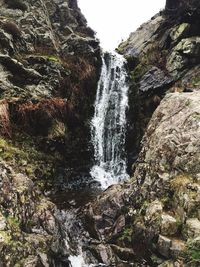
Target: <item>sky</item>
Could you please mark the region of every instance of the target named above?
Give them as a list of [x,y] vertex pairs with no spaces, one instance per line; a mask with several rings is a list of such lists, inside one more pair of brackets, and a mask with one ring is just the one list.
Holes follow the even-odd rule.
[[148,20],[158,12],[164,8],[166,0],[101,0],[78,0],[79,5],[88,22],[88,26],[90,26],[96,33],[101,42],[101,46],[106,50],[114,50],[122,40],[126,40],[131,32],[135,31],[140,25]]

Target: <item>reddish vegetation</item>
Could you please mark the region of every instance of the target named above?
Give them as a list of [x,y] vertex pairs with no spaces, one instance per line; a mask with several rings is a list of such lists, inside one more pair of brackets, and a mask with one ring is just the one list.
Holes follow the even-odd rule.
[[95,67],[89,61],[89,60],[83,57],[69,56],[68,54],[68,56],[63,58],[62,61],[63,65],[69,70],[70,70],[74,77],[74,78],[78,78],[79,81],[82,81],[92,76],[90,75],[95,75]]
[[5,137],[9,137],[10,139],[11,135],[11,126],[9,112],[9,108],[8,104],[6,100],[0,100],[0,135]]
[[35,113],[45,111],[48,116],[49,117],[54,118],[58,118],[62,120],[64,120],[66,116],[67,110],[67,103],[64,99],[58,98],[53,98],[51,99],[47,99],[39,101],[41,102],[34,103],[30,101],[28,102],[26,102],[17,106],[17,112],[21,120],[25,123],[28,117],[29,117],[30,120],[32,115],[33,116]]
[[20,103],[15,103],[15,119],[13,119],[24,128],[31,131],[31,133],[44,135],[48,134],[48,130],[52,125],[52,123],[56,120],[60,121],[65,123],[68,117],[69,118],[70,117],[72,112],[72,108],[70,104],[65,100],[60,98],[52,98],[50,99],[44,99],[40,101],[35,103],[31,101],[19,104]]

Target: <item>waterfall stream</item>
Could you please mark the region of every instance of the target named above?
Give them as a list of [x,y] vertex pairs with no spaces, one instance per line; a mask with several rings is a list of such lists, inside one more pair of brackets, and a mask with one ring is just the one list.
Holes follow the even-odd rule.
[[92,169],[91,172],[92,177],[100,183],[103,190],[112,184],[118,183],[128,178],[128,174],[126,172],[125,138],[126,132],[126,111],[128,107],[128,92],[127,75],[125,65],[126,61],[123,56],[116,53],[110,54],[106,53],[102,59],[103,62],[102,69],[98,85],[95,106],[95,113],[91,123],[92,142],[94,147],[95,164]]
[[[115,53],[111,54],[105,53],[102,59],[103,63],[100,77],[98,85],[95,103],[95,112],[91,124],[92,141],[94,148],[95,164],[91,170],[91,174],[92,178],[100,183],[102,188],[104,189],[112,184],[116,184],[128,178],[129,177],[126,171],[126,156],[125,149],[126,127],[126,111],[128,107],[128,88],[126,68],[126,61],[122,56]],[[65,251],[64,255],[68,255],[67,260],[69,267],[94,267],[107,266],[107,265],[98,263],[98,260],[86,249],[89,235],[84,229],[77,215],[78,210],[72,208],[66,211],[63,211],[59,216],[62,222],[62,230],[64,234],[64,238],[63,251]]]

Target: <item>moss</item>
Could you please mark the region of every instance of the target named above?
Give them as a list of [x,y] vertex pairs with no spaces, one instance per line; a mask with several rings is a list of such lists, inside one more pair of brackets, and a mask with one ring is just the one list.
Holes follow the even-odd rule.
[[175,177],[175,178],[171,180],[170,185],[171,185],[171,189],[174,191],[179,191],[186,187],[186,185],[192,181],[192,179],[189,175],[185,174],[186,175],[182,174],[184,175],[179,175]]
[[122,42],[116,50],[118,53],[122,53],[123,55],[124,50],[126,47],[126,45],[127,47],[129,43],[129,39],[125,40],[127,41]]
[[196,76],[192,81],[192,86],[194,86],[195,87],[200,85],[200,77],[198,76]]
[[145,64],[141,63],[137,65],[135,69],[131,72],[130,77],[131,81],[136,83],[139,82],[139,81],[144,74],[152,67]]
[[29,176],[30,179],[40,178],[40,181],[38,181],[38,186],[43,187],[45,181],[51,181],[57,169],[57,164],[59,165],[60,159],[61,161],[61,156],[57,153],[52,152],[48,154],[44,151],[40,150],[37,144],[37,140],[28,135],[24,134],[18,132],[13,135],[13,141],[4,139],[0,136],[0,157],[6,162],[17,172],[22,173]]
[[129,242],[131,242],[133,231],[132,227],[128,227],[124,228],[124,229],[122,233],[119,238],[120,241],[125,241],[125,240]]
[[6,245],[10,243],[11,238],[9,233],[7,232],[9,231],[0,231],[0,239],[3,240],[3,244]]
[[16,217],[8,216],[6,219],[10,227],[11,229],[12,227],[12,230],[16,232],[19,231],[20,231],[20,222]]
[[54,55],[49,55],[51,56],[44,56],[50,61],[52,61],[57,63],[61,63],[60,58],[58,56]]
[[198,241],[196,244],[192,241],[190,239],[187,243],[186,248],[186,250],[183,256],[189,267],[190,266],[195,267],[200,266],[200,244]]

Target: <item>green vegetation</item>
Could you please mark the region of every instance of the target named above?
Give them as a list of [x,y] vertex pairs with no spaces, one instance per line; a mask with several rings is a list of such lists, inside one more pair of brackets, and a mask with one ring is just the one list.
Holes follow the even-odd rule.
[[120,237],[119,238],[120,241],[123,241],[128,240],[126,241],[131,242],[133,231],[132,227],[128,227],[124,228],[124,229]]
[[187,249],[184,255],[184,259],[185,258],[188,265],[194,267],[200,266],[200,242],[195,242],[190,240],[190,241],[187,242]]
[[14,141],[4,139],[0,136],[0,157],[10,165],[15,171],[26,174],[32,179],[36,179],[36,177],[40,178],[40,186],[44,185],[42,180],[48,180],[53,174],[55,170],[55,162],[60,160],[60,155],[56,153],[52,153],[47,155],[45,152],[41,151],[37,145],[37,141],[32,138],[28,135],[20,133],[15,133],[13,139]]
[[195,87],[200,85],[200,76],[196,76],[192,81],[192,86],[194,86]]

